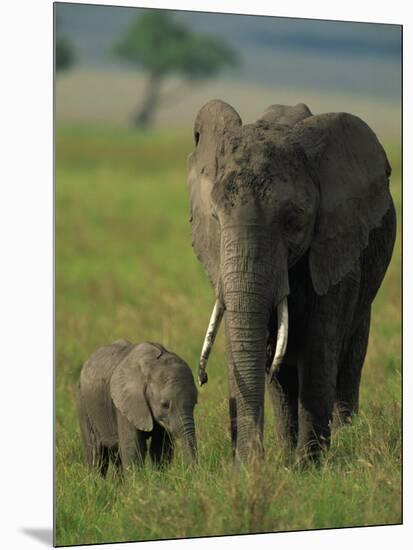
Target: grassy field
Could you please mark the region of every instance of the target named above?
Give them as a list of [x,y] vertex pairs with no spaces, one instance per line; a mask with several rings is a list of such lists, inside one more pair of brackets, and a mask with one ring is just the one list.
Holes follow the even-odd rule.
[[[191,138],[165,134],[140,135],[127,130],[104,127],[59,127],[57,132],[56,205],[56,425],[57,432],[56,541],[58,545],[308,529],[401,523],[401,413],[400,402],[401,370],[400,345],[401,301],[400,297],[401,253],[399,235],[392,263],[375,303],[369,349],[362,381],[360,414],[351,428],[334,430],[332,448],[319,467],[299,473],[290,458],[283,455],[274,437],[272,412],[267,405],[265,437],[266,463],[253,466],[248,474],[236,475],[231,469],[224,336],[221,330],[209,362],[209,384],[201,389],[195,412],[199,450],[199,467],[189,470],[184,467],[179,449],[173,464],[165,471],[155,471],[151,466],[127,472],[123,483],[110,471],[105,481],[85,469],[73,396],[82,363],[96,347],[122,337],[133,341],[156,340],[180,354],[195,371],[199,352],[214,300],[207,278],[192,251],[186,182],[186,158],[192,147]],[[386,146],[393,169],[392,192],[400,213],[400,152],[398,146]]]

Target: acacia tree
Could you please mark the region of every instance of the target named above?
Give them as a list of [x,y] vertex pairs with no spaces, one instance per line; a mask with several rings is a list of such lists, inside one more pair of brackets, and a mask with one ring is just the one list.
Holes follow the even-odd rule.
[[152,122],[155,113],[161,102],[161,90],[164,80],[171,75],[179,75],[184,81],[191,83],[213,77],[225,66],[234,66],[237,62],[237,57],[234,51],[219,39],[208,35],[194,33],[182,24],[178,22],[166,11],[154,10],[149,10],[133,21],[119,41],[114,44],[113,48],[115,54],[147,73],[147,80],[143,98],[138,110],[133,117],[134,124],[141,127],[149,126]]
[[70,67],[74,62],[74,57],[73,50],[69,42],[65,38],[60,36],[60,28],[61,30],[60,18],[56,18],[56,28],[55,57],[55,61],[56,71],[60,72]]
[[70,67],[73,63],[74,59],[72,50],[68,42],[64,39],[58,39],[56,42],[55,58],[56,64],[56,71],[61,71],[66,69]]

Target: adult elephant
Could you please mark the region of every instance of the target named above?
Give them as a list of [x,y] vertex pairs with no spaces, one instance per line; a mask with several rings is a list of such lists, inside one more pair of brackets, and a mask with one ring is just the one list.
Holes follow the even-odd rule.
[[322,448],[329,445],[332,413],[335,403],[344,422],[358,410],[360,376],[367,347],[372,302],[381,284],[392,254],[396,224],[394,207],[389,191],[390,167],[384,151],[373,132],[362,120],[350,114],[332,113],[314,116],[304,104],[293,106],[272,105],[255,124],[243,125],[238,113],[228,104],[216,99],[205,105],[196,116],[194,134],[196,147],[188,159],[193,245],[215,291],[216,301],[201,354],[199,376],[201,385],[207,380],[205,367],[221,318],[225,317],[229,377],[231,437],[235,459],[244,463],[263,452],[264,389],[266,378],[279,433],[308,456],[316,456]]

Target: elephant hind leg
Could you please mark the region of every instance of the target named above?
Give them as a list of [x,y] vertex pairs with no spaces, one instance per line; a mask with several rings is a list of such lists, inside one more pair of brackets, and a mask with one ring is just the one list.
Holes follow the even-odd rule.
[[96,459],[95,458],[98,453],[97,448],[98,444],[96,435],[94,431],[85,407],[83,401],[80,390],[80,386],[78,386],[76,393],[76,402],[80,428],[81,437],[83,445],[86,463],[90,467],[94,467]]
[[80,386],[79,384],[76,393],[76,402],[80,426],[80,431],[84,449],[86,462],[89,468],[95,471],[98,471],[102,477],[106,477],[109,464],[110,452],[108,448],[100,442],[95,430],[92,425],[81,395]]
[[106,476],[109,464],[109,449],[105,445],[98,441],[98,439],[92,428],[89,433],[90,435],[90,441],[86,450],[86,457],[87,463],[90,469],[98,472],[104,479]]
[[351,337],[348,345],[340,361],[337,380],[336,406],[340,421],[343,423],[351,422],[351,418],[353,414],[357,414],[359,405],[359,389],[362,369],[367,350],[370,325],[371,311],[371,306],[361,318],[356,328]]
[[96,470],[104,477],[106,477],[109,464],[109,450],[106,446],[99,442],[97,437],[86,416],[81,430],[84,443],[86,462],[89,468],[96,471]]

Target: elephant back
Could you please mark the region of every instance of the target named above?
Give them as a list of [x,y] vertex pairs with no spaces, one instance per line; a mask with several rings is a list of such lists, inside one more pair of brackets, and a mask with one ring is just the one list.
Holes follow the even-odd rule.
[[128,355],[135,345],[123,340],[119,340],[109,345],[102,347],[96,350],[85,363],[82,369],[80,379],[80,394],[86,410],[87,415],[96,434],[100,442],[110,447],[116,445],[118,437],[117,432],[116,413],[111,399],[109,386],[112,375],[116,368],[124,358]]

